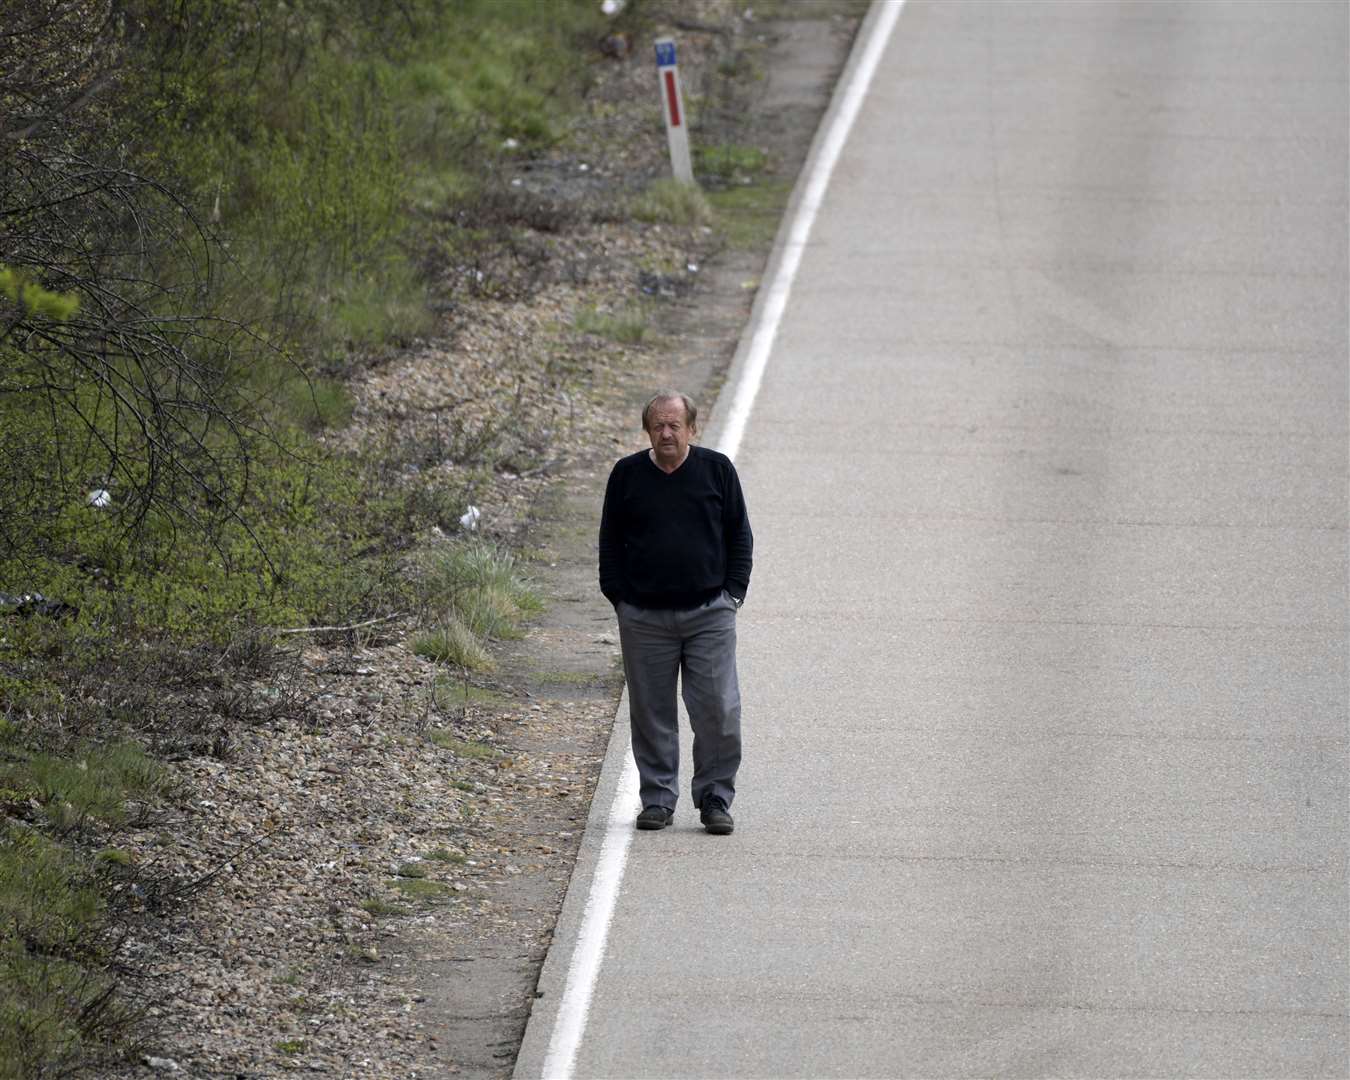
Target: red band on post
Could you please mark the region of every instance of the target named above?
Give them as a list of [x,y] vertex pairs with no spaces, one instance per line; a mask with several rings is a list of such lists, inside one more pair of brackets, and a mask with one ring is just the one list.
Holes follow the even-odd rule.
[[679,127],[681,123],[678,98],[676,92],[674,72],[667,69],[664,75],[670,122],[673,127]]

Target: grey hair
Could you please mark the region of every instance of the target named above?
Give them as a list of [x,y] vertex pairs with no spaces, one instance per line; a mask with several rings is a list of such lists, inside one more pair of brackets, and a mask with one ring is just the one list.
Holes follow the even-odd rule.
[[682,402],[685,412],[687,425],[692,430],[696,430],[697,408],[689,396],[679,391],[667,389],[659,392],[649,399],[642,411],[642,425],[644,430],[650,431],[649,425],[651,413],[655,405],[664,401],[677,400]]

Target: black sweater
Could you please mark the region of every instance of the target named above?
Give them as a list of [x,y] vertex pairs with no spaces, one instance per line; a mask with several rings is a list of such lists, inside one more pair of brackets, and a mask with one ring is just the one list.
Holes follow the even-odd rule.
[[601,591],[613,604],[623,599],[640,607],[674,609],[695,607],[717,595],[724,588],[739,600],[745,598],[751,573],[753,538],[738,476],[730,459],[717,451],[692,445],[684,462],[674,473],[666,474],[642,451],[620,459],[613,468],[606,489],[599,536],[599,575]]

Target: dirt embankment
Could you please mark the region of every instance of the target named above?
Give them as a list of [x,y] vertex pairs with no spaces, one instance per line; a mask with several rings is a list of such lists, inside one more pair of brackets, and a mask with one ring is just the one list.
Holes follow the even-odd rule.
[[603,485],[612,461],[643,444],[636,411],[654,387],[675,386],[710,404],[735,352],[781,212],[865,6],[852,0],[787,0],[756,11],[721,0],[652,4],[643,33],[676,35],[697,143],[722,150],[700,161],[716,215],[711,224],[640,222],[628,215],[629,198],[668,169],[648,46],[620,39],[596,49],[597,83],[572,137],[546,160],[514,161],[501,177],[500,246],[440,267],[449,302],[442,335],[367,370],[352,385],[359,404],[350,438],[417,440],[429,469],[454,469],[435,449],[463,435],[465,415],[506,413],[526,434],[516,455],[504,455],[487,481],[478,528],[519,548],[547,608],[522,641],[501,643],[492,675],[467,677],[414,655],[400,622],[320,637],[300,650],[287,674],[251,691],[318,707],[276,711],[273,723],[242,736],[226,761],[197,757],[178,764],[185,796],[178,825],[139,838],[148,853],[186,875],[231,860],[223,884],[163,919],[154,936],[131,946],[156,972],[158,1034],[144,1062],[124,1075],[275,1076],[300,1070],[362,1077],[509,1076],[573,862],[621,689],[612,613],[596,589],[594,539]]

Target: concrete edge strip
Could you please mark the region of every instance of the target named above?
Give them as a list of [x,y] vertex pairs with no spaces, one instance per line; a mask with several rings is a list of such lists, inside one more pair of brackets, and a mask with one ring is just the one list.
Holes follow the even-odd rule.
[[[810,156],[810,164],[785,228],[779,235],[769,287],[757,298],[748,345],[734,364],[732,405],[719,427],[718,448],[733,459],[738,451],[811,229],[838,159],[906,0],[877,0],[871,9],[852,54],[842,96],[837,95]],[[633,828],[631,817],[637,808],[638,777],[624,740],[621,770],[603,826],[604,833],[591,878],[562,995],[555,1016],[541,1075],[549,1080],[572,1080],[625,869]],[[616,763],[618,745],[612,742],[605,766]],[[515,1076],[527,1075],[519,1066],[526,1065],[524,1047]],[[600,824],[593,812],[588,827]]]

